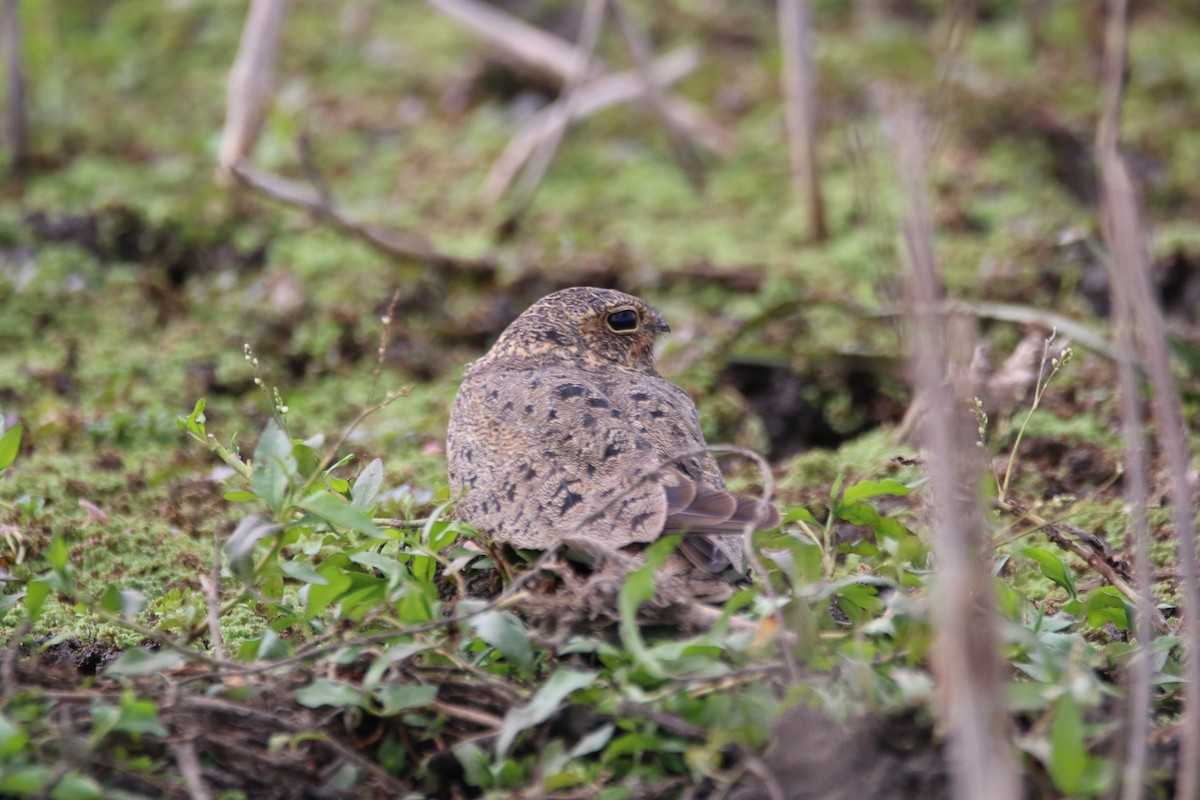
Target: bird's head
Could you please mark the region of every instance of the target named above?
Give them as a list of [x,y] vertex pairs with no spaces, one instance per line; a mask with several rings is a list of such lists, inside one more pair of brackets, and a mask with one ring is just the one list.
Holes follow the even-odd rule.
[[637,297],[614,290],[588,287],[573,287],[550,294],[535,303],[508,326],[485,359],[492,364],[536,359],[540,362],[565,361],[588,368],[600,368],[614,364],[655,375],[653,349],[656,338],[671,329],[658,312]]

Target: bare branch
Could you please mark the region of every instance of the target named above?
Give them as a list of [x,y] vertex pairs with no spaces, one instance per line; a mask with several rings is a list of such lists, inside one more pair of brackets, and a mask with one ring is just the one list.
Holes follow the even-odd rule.
[[973,439],[973,423],[968,412],[968,369],[947,370],[950,343],[945,320],[937,311],[940,284],[933,246],[932,222],[926,183],[928,171],[928,130],[923,116],[911,99],[884,95],[884,108],[894,140],[894,159],[901,186],[902,224],[909,264],[908,283],[913,309],[909,350],[919,393],[926,404],[922,422],[923,438],[928,448],[934,503],[934,551],[939,565],[934,586],[933,622],[935,631],[934,662],[938,678],[939,710],[950,735],[952,774],[956,796],[987,800],[1006,800],[1020,796],[1017,775],[1006,731],[1003,685],[989,570],[983,558],[984,522],[976,497],[981,464]]
[[564,83],[573,72],[578,61],[578,51],[576,47],[560,38],[500,10],[495,6],[472,0],[426,0],[432,7],[458,22],[491,45],[515,67],[528,69],[542,78],[555,83]]
[[653,65],[653,50],[648,36],[619,0],[610,0],[614,18],[635,64],[637,73],[643,86],[643,96],[647,104],[659,119],[668,137],[674,157],[690,183],[699,191],[703,191],[706,179],[703,167],[692,141],[687,131],[671,113],[662,86],[658,81]]
[[[1101,191],[1102,229],[1111,257],[1112,290],[1118,313],[1125,316],[1121,344],[1134,345],[1147,369],[1153,389],[1153,409],[1158,438],[1166,458],[1185,612],[1182,631],[1186,656],[1184,709],[1175,800],[1196,800],[1200,795],[1200,587],[1197,582],[1195,518],[1189,468],[1188,438],[1171,369],[1164,324],[1151,285],[1151,265],[1136,190],[1127,165],[1118,149],[1127,47],[1128,0],[1109,0],[1103,72],[1104,104],[1095,139]],[[1140,744],[1131,743],[1122,792],[1124,798],[1140,798],[1144,790],[1144,735]],[[1143,718],[1148,712],[1148,688],[1135,685],[1131,690],[1132,726],[1145,731]],[[1126,426],[1137,424],[1137,408],[1128,397],[1121,404]],[[1123,395],[1136,393],[1130,366],[1122,369]],[[1140,427],[1137,433],[1126,431],[1126,448],[1142,450]],[[1137,550],[1145,548],[1145,527],[1135,516],[1133,535],[1143,539]],[[1139,630],[1142,649],[1149,646]],[[1135,513],[1142,511],[1134,494]],[[1139,671],[1136,681],[1146,680]],[[1150,599],[1140,598],[1139,607]],[[1140,567],[1149,572],[1148,562]]]
[[805,204],[808,218],[809,236],[816,241],[824,241],[828,235],[823,195],[821,190],[817,157],[817,111],[816,82],[812,56],[814,38],[807,0],[778,0],[779,31],[783,59],[782,79],[794,188],[797,197]]
[[429,264],[468,274],[489,276],[496,268],[496,263],[488,258],[474,259],[457,257],[439,251],[420,234],[391,230],[354,221],[326,203],[318,192],[305,185],[255,168],[244,162],[233,165],[231,172],[241,184],[279,202],[304,210],[365,242],[385,254],[405,260]]
[[3,0],[3,6],[0,10],[0,45],[6,54],[7,82],[7,93],[5,109],[4,130],[10,154],[10,170],[20,173],[28,164],[28,125],[26,113],[26,78],[24,64],[24,45],[19,13],[19,0]]
[[176,763],[184,780],[190,800],[210,800],[212,795],[202,776],[200,762],[193,741],[189,739],[184,739],[180,741],[171,742],[168,746],[175,758]]
[[[624,102],[635,100],[644,92],[644,83],[632,71],[598,77],[574,92],[569,120],[564,97],[550,104],[530,117],[513,137],[486,177],[482,190],[485,197],[493,202],[500,197],[541,142],[561,134],[562,129],[568,124]],[[668,54],[657,61],[654,69],[656,77],[663,86],[673,84],[699,66],[699,52],[694,48],[684,48]],[[724,130],[709,124],[693,129],[698,141],[707,148],[718,153],[728,152],[730,141]]]
[[[579,57],[578,47],[517,18],[476,0],[426,0],[430,5],[463,25],[494,47],[501,57],[520,68],[525,68],[546,79],[561,85],[568,83]],[[723,154],[731,149],[732,136],[708,117],[700,107],[686,100],[670,95],[663,95],[664,110],[676,126],[694,140],[714,153]],[[580,108],[587,108],[586,87],[601,80],[622,81],[620,93],[608,86],[596,92],[596,98],[606,98],[596,108],[579,114],[583,116],[601,108],[640,97],[644,90],[644,83],[624,73],[603,78],[599,76],[602,65],[596,60],[589,69],[586,82],[581,85]],[[505,191],[497,176],[508,172],[510,182],[527,155],[504,169],[495,168],[487,183],[486,195],[492,199]],[[656,63],[654,73],[669,72],[663,59]],[[623,81],[635,79],[634,91],[627,95]],[[663,77],[658,85],[665,86],[671,82]]]
[[[578,100],[577,90],[589,72],[602,25],[607,0],[588,0],[580,28],[576,62],[565,83],[559,102],[562,106],[564,120],[572,120]],[[506,225],[516,221],[523,213],[532,199],[558,149],[566,129],[566,124],[555,128],[548,136],[540,141],[516,187],[510,209],[506,216]]]
[[232,182],[234,168],[249,156],[257,142],[272,90],[276,52],[287,0],[253,0],[241,36],[238,53],[230,74],[227,89],[227,112],[218,158],[218,178],[225,182]]

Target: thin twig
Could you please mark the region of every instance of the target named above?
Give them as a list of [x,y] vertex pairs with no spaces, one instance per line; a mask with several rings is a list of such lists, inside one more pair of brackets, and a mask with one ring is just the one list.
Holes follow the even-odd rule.
[[489,258],[462,258],[439,251],[422,236],[413,232],[402,232],[354,221],[339,211],[325,206],[319,192],[297,182],[259,170],[243,161],[231,166],[231,173],[240,183],[271,199],[307,212],[366,243],[377,250],[395,258],[426,264],[469,275],[489,276],[496,270],[497,262]]
[[257,142],[271,92],[276,54],[286,6],[286,0],[252,0],[240,40],[238,53],[228,79],[226,116],[218,157],[218,179],[231,183],[236,165],[248,158]]
[[224,647],[220,627],[220,576],[221,554],[222,550],[214,532],[214,553],[212,573],[208,576],[201,575],[200,580],[206,603],[206,616],[211,644],[215,658],[219,661],[225,661]]
[[[504,193],[542,141],[556,135],[571,122],[587,117],[618,104],[634,100],[644,92],[644,83],[631,71],[597,77],[577,89],[571,111],[573,116],[568,118],[562,98],[533,114],[512,137],[505,149],[490,168],[481,190],[484,198],[494,203]],[[699,67],[699,51],[692,46],[666,54],[655,63],[655,76],[662,86],[669,86]],[[728,134],[721,128],[707,124],[693,130],[697,141],[711,151],[720,154],[728,153],[730,145]]]
[[495,6],[474,0],[427,0],[428,4],[465,27],[489,43],[502,55],[508,56],[513,65],[529,69],[547,81],[560,82],[574,70],[578,57],[577,49],[570,43],[499,9]]
[[24,45],[18,0],[4,0],[0,13],[0,46],[6,54],[7,78],[7,96],[5,101],[4,118],[5,137],[10,153],[10,168],[15,172],[21,172],[29,163],[28,135],[28,123],[26,109],[26,79],[24,63]]
[[693,142],[686,131],[670,112],[664,88],[659,82],[653,66],[653,53],[651,44],[647,35],[628,12],[621,0],[610,0],[613,15],[644,88],[643,96],[647,104],[660,121],[668,137],[673,155],[688,180],[697,191],[703,191],[706,180],[704,169]]
[[15,668],[16,660],[24,644],[24,640],[32,628],[32,623],[25,621],[14,630],[5,644],[3,653],[0,657],[0,708],[4,703],[19,688]]
[[934,550],[939,566],[934,587],[937,599],[933,611],[936,666],[941,713],[950,734],[952,777],[956,795],[981,800],[1006,800],[1019,796],[1017,774],[1006,732],[1002,671],[991,593],[977,591],[991,579],[982,555],[984,521],[976,497],[976,477],[981,470],[973,440],[973,427],[967,413],[967,370],[947,371],[950,341],[945,321],[937,309],[940,285],[933,244],[933,225],[926,182],[929,168],[928,134],[924,117],[912,99],[880,91],[883,109],[894,138],[894,161],[903,199],[902,230],[907,247],[909,293],[913,307],[908,348],[919,393],[926,404],[922,422],[923,435],[931,454],[929,459],[934,501]]
[[503,724],[503,720],[491,714],[473,709],[444,702],[435,699],[429,704],[428,708],[447,717],[465,721],[493,731],[499,731]]
[[[563,107],[562,118],[569,121],[575,116],[575,109],[578,103],[578,88],[584,81],[590,69],[603,21],[607,0],[588,0],[580,28],[576,60],[564,83],[558,102]],[[521,217],[532,200],[556,153],[566,130],[566,124],[553,129],[539,144],[514,188],[510,205],[505,215],[503,226],[510,226]]]
[[[482,37],[517,66],[532,69],[543,77],[564,86],[573,73],[579,54],[574,45],[526,23],[518,18],[476,0],[427,0],[429,4],[463,24],[475,34]],[[700,107],[670,94],[665,101],[665,110],[680,128],[715,152],[726,152],[731,145],[732,136],[708,117]],[[601,65],[595,61],[595,68],[587,75],[588,80],[598,77]]]
[[817,98],[813,54],[814,36],[807,0],[778,0],[779,31],[782,54],[782,81],[794,191],[806,207],[809,237],[818,242],[826,240],[828,235],[823,194],[821,188],[817,156]]
[[[1182,632],[1186,660],[1184,670],[1184,703],[1175,800],[1196,800],[1200,795],[1200,609],[1193,488],[1189,477],[1190,459],[1187,430],[1182,419],[1181,403],[1171,371],[1171,357],[1166,343],[1164,322],[1150,283],[1151,265],[1134,181],[1118,147],[1127,53],[1128,0],[1109,0],[1103,72],[1103,108],[1095,139],[1101,189],[1102,231],[1112,256],[1111,271],[1114,288],[1135,327],[1131,332],[1152,383],[1154,416],[1159,441],[1165,453],[1182,587],[1184,614]],[[1124,797],[1138,797],[1144,779],[1127,774],[1123,791]],[[1135,768],[1145,756],[1131,753]]]
[[194,743],[190,738],[179,741],[170,742],[168,746],[174,756],[176,763],[187,787],[188,795],[191,800],[209,800],[212,796],[203,778],[199,760],[195,748]]

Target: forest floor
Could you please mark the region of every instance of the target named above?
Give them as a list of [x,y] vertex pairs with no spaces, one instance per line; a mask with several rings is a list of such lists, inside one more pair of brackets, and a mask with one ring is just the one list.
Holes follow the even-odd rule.
[[[912,399],[901,326],[904,279],[889,136],[872,107],[870,84],[884,78],[927,98],[938,136],[929,175],[942,280],[977,342],[988,516],[1015,740],[1030,797],[1101,795],[1119,778],[1122,669],[1133,646],[1129,601],[1081,553],[1130,575],[1105,253],[1099,232],[1093,149],[1104,16],[1085,3],[989,4],[953,38],[928,3],[897,3],[884,27],[869,34],[839,3],[815,3],[822,170],[830,238],[814,243],[792,194],[773,14],[759,5],[682,2],[644,18],[659,52],[696,44],[702,63],[676,86],[726,136],[725,152],[705,155],[706,189],[689,186],[654,115],[625,104],[570,129],[535,198],[515,229],[480,187],[516,128],[554,95],[426,3],[314,2],[289,7],[272,106],[252,161],[260,169],[327,188],[345,217],[428,239],[442,259],[396,259],[333,224],[214,178],[228,75],[243,20],[243,4],[146,3],[22,3],[30,83],[31,165],[6,179],[0,198],[0,435],[0,667],[0,795],[67,797],[771,797],[830,797],[850,785],[860,797],[946,796],[942,735],[934,728],[925,583],[930,574],[925,468],[905,418]],[[707,441],[749,447],[767,456],[784,527],[755,540],[767,568],[706,626],[650,626],[652,579],[637,570],[601,612],[572,614],[564,599],[594,590],[577,566],[556,562],[524,586],[510,581],[516,554],[463,546],[446,484],[445,429],[461,372],[524,307],[569,285],[609,285],[644,297],[670,321],[658,368],[695,398]],[[1184,2],[1164,2],[1134,13],[1123,139],[1144,196],[1156,285],[1172,337],[1186,420],[1200,409],[1200,17]],[[1164,471],[1155,461],[1150,512],[1163,631],[1157,642],[1152,779],[1161,795],[1170,791],[1179,703],[1178,590]],[[568,40],[579,23],[569,3],[501,3]],[[765,486],[752,461],[721,459],[732,488],[755,493]],[[612,30],[597,51],[607,64],[629,64]],[[774,647],[780,618],[795,635],[789,657]]]

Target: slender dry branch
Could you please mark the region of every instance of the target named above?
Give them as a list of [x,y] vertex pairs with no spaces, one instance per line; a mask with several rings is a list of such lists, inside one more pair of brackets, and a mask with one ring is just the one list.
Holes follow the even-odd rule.
[[[1158,438],[1165,453],[1182,586],[1184,613],[1182,632],[1186,657],[1184,711],[1175,800],[1196,800],[1200,795],[1200,611],[1193,490],[1189,476],[1188,438],[1173,377],[1162,317],[1151,286],[1151,266],[1135,183],[1118,147],[1127,49],[1128,0],[1109,0],[1103,72],[1103,107],[1095,141],[1099,172],[1103,234],[1111,255],[1112,292],[1119,298],[1118,312],[1127,314],[1131,329],[1129,335],[1147,369],[1153,390],[1152,405]],[[1126,797],[1140,797],[1144,779],[1127,772],[1122,794]],[[1144,754],[1131,753],[1130,771],[1145,758]],[[1129,443],[1136,447],[1138,443],[1129,437]]]
[[320,192],[300,183],[269,173],[263,172],[243,162],[233,165],[231,172],[240,183],[271,199],[305,211],[366,243],[387,255],[404,260],[428,264],[452,271],[476,275],[491,275],[497,267],[496,261],[486,258],[474,259],[457,257],[439,251],[422,236],[411,232],[402,232],[354,221],[322,199]]
[[653,66],[653,49],[648,36],[619,0],[611,0],[612,13],[634,63],[643,88],[643,96],[647,104],[658,118],[668,137],[674,157],[690,183],[700,192],[704,189],[706,179],[703,166],[689,133],[671,113],[663,87],[659,82]]
[[209,800],[213,796],[203,778],[199,759],[193,742],[189,739],[185,739],[168,744],[184,780],[190,800]]
[[578,60],[577,48],[560,38],[504,12],[495,6],[474,0],[427,0],[429,5],[458,22],[491,45],[515,68],[527,70],[550,82],[561,83],[572,73]]
[[25,97],[26,93],[26,78],[24,64],[24,45],[19,13],[19,0],[3,0],[3,5],[0,9],[0,46],[6,54],[7,80],[7,94],[4,115],[4,131],[10,154],[10,169],[15,172],[21,172],[28,164],[28,126]]
[[778,0],[779,33],[783,60],[781,80],[783,89],[794,189],[807,211],[809,235],[815,241],[824,241],[828,236],[824,202],[817,160],[817,108],[816,81],[812,55],[814,36],[807,0]]
[[[546,106],[530,117],[515,134],[490,170],[482,189],[485,198],[493,202],[502,195],[541,142],[561,134],[562,129],[571,122],[587,117],[618,104],[635,100],[644,90],[644,83],[633,72],[622,72],[593,79],[574,93],[570,118],[563,98]],[[669,53],[658,60],[654,68],[656,77],[663,86],[669,86],[697,68],[700,62],[699,50],[689,47]],[[728,152],[729,141],[724,131],[713,125],[694,130],[698,141],[710,151],[721,153]]]
[[1155,633],[1166,634],[1158,624],[1149,624],[1153,615],[1161,616],[1153,601],[1150,559],[1150,542],[1147,517],[1148,473],[1144,420],[1132,327],[1132,311],[1113,281],[1110,285],[1113,307],[1116,312],[1119,386],[1122,435],[1125,454],[1124,486],[1130,513],[1130,539],[1133,549],[1137,584],[1141,587],[1134,598],[1137,614],[1134,629],[1139,648],[1130,660],[1126,704],[1128,723],[1125,729],[1125,749],[1120,800],[1140,800],[1144,797],[1152,710],[1153,640]]
[[[525,68],[554,83],[565,85],[570,80],[579,57],[578,47],[500,10],[475,0],[426,0],[430,5],[459,22],[493,46],[501,57],[518,68]],[[663,95],[665,112],[676,126],[697,142],[718,155],[727,153],[732,146],[732,135],[716,123],[696,104],[672,95]],[[638,80],[635,91],[629,97],[619,96],[603,103],[600,107],[640,97],[644,89],[644,83]],[[585,86],[601,79],[602,63],[595,61],[589,69]],[[494,198],[503,192],[495,192],[496,181],[489,177],[489,196]],[[661,59],[655,66],[656,77],[665,66]],[[630,76],[623,74],[608,77],[614,80],[626,80]],[[612,89],[607,88],[596,94],[602,97]],[[670,81],[662,80],[659,85],[665,86]]]
[[[578,89],[589,73],[602,26],[607,0],[588,0],[580,28],[576,62],[566,79],[560,100],[563,119],[569,121],[574,117],[574,110],[578,102]],[[515,189],[505,224],[511,224],[523,214],[531,201],[558,149],[566,129],[566,124],[553,129],[548,136],[540,141]]]
[[966,368],[947,372],[950,341],[945,320],[937,311],[940,284],[933,246],[932,221],[926,184],[928,169],[928,131],[923,115],[911,100],[881,91],[888,127],[894,138],[894,159],[901,186],[902,226],[907,249],[909,291],[913,308],[909,349],[919,394],[926,405],[922,423],[923,440],[928,448],[934,505],[934,551],[938,562],[933,620],[935,636],[934,661],[938,677],[939,710],[950,735],[952,775],[956,796],[984,800],[1004,800],[1020,796],[1017,776],[1008,736],[1004,700],[1004,675],[999,654],[989,570],[983,558],[984,522],[976,491],[982,466],[973,439],[973,424],[968,411],[969,388]]
[[221,181],[232,182],[234,168],[248,157],[257,142],[272,90],[276,53],[286,7],[286,0],[253,0],[241,36],[238,53],[231,71],[227,87],[227,112],[218,157],[218,176]]

